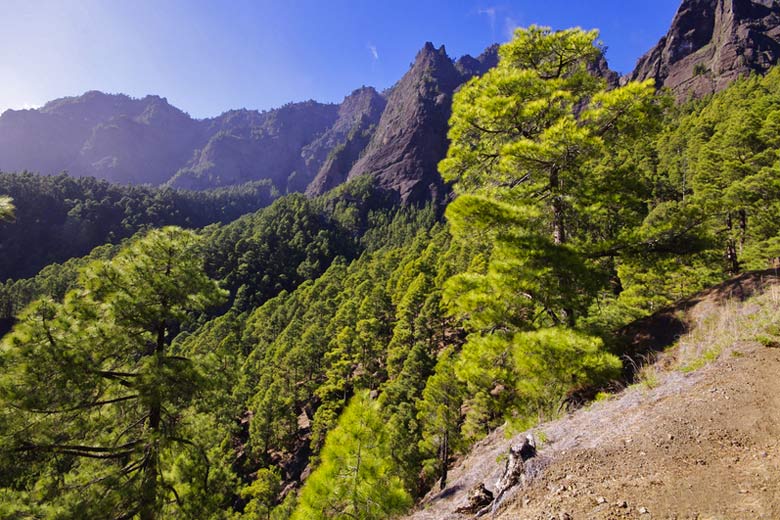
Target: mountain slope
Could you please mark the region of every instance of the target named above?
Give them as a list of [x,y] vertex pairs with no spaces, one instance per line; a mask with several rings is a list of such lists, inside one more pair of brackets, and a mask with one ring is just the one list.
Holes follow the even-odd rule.
[[78,97],[64,98],[50,102],[38,110],[7,110],[0,118],[0,171],[34,171],[46,174],[53,174],[67,170],[78,176],[91,175],[114,182],[159,184],[168,178],[171,170],[178,163],[185,160],[202,135],[203,125],[167,103],[165,99],[153,95],[137,100],[124,95],[111,95],[93,91]]
[[171,187],[200,190],[216,186],[229,186],[259,179],[271,179],[280,190],[288,191],[290,177],[301,168],[302,159],[301,151],[338,120],[339,106],[309,102],[290,104],[264,114],[245,110],[226,113],[209,122],[211,136],[201,149],[195,151],[193,159],[175,174],[168,183]]
[[[655,362],[640,369],[638,383],[615,396],[533,429],[539,448],[537,456],[526,462],[523,482],[507,492],[494,517],[510,519],[587,518],[777,518],[780,513],[780,500],[775,483],[780,475],[780,397],[780,383],[775,376],[780,367],[780,349],[767,347],[767,330],[776,330],[778,278],[772,271],[747,274],[699,294],[626,329],[627,337],[636,347],[650,348],[644,359],[654,359],[652,351],[670,345],[663,340],[670,318],[682,319],[687,330],[675,347],[658,355]],[[511,447],[521,444],[525,433],[508,439],[503,428],[481,441],[453,470],[446,490],[430,494],[410,519],[469,518],[474,516],[454,512],[468,503],[467,493],[482,482],[491,491],[504,470],[503,460]]]
[[332,128],[304,149],[303,154],[306,158],[305,163],[305,180],[311,181],[306,188],[306,192],[311,195],[321,194],[346,181],[346,174],[365,147],[387,104],[387,100],[371,87],[364,87],[355,91],[345,99],[339,109],[338,119]]
[[780,59],[780,3],[774,0],[683,0],[668,33],[662,37],[658,44],[639,60],[635,70],[623,80],[636,80],[655,79],[657,86],[670,88],[679,101],[722,90],[739,76],[753,72],[763,74]]

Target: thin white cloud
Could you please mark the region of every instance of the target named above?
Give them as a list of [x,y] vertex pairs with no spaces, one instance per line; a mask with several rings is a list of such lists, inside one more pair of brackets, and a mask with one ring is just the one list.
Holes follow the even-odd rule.
[[42,107],[42,105],[38,104],[23,103],[22,108],[23,110],[38,109]]
[[485,15],[488,19],[491,27],[491,31],[495,32],[495,28],[497,8],[495,7],[486,7],[478,9],[477,13],[480,15]]
[[504,22],[505,37],[507,40],[512,40],[514,36],[514,32],[516,28],[520,25],[517,20],[511,17],[505,17]]
[[367,47],[374,61],[378,61],[380,57],[377,49],[375,45],[371,44],[368,44]]

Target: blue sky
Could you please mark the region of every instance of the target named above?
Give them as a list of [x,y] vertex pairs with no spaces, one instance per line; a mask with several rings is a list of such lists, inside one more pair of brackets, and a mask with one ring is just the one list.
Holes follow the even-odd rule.
[[513,1],[429,0],[55,0],[0,0],[0,110],[38,106],[51,99],[96,90],[127,93],[135,97],[157,93],[195,117],[215,116],[231,108],[269,109],[288,102],[310,99],[335,103],[355,88],[367,84],[384,90],[400,78],[426,40],[445,47],[452,58],[465,54],[476,55],[493,42],[507,41],[513,27],[537,24],[561,28],[576,26],[600,29],[611,67],[623,73],[632,69],[637,59],[665,33],[681,0],[517,0]]

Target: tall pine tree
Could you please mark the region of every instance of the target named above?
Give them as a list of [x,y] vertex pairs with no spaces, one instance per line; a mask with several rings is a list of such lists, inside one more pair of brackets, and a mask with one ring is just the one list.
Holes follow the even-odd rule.
[[[187,418],[181,415],[203,384],[204,375],[195,361],[170,353],[169,344],[193,313],[220,302],[225,294],[203,271],[197,234],[170,227],[154,231],[124,247],[111,261],[96,261],[81,272],[76,289],[68,292],[62,304],[44,298],[28,307],[0,349],[0,399],[3,427],[2,456],[38,463],[26,476],[38,484],[28,489],[20,479],[8,486],[32,492],[35,497],[68,517],[157,519],[170,515],[180,507],[176,480],[166,471],[178,454],[185,451],[202,464],[190,485],[208,486],[208,466],[203,447],[189,439]],[[57,468],[49,479],[49,468]]]
[[[521,356],[546,356],[544,349],[527,352],[519,332],[551,328],[544,338],[552,352],[559,344],[572,346],[565,328],[574,328],[597,294],[616,278],[614,258],[635,245],[634,229],[648,213],[644,200],[649,190],[632,152],[655,130],[660,107],[651,82],[633,83],[608,90],[606,81],[593,72],[602,55],[597,32],[572,29],[557,32],[534,26],[516,31],[514,39],[500,48],[498,66],[467,84],[455,95],[450,133],[451,145],[439,168],[444,178],[454,184],[458,197],[446,210],[453,234],[458,241],[486,244],[487,265],[451,278],[445,286],[445,297],[454,313],[463,317],[472,332],[455,370],[468,385],[471,398],[467,423],[472,430],[494,425],[497,418],[514,415],[527,397],[521,386],[528,375],[523,369],[536,363]],[[616,366],[611,360],[591,358],[597,365]]]

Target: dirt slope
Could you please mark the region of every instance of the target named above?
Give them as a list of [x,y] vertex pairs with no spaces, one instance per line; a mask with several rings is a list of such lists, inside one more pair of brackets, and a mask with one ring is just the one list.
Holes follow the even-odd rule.
[[[526,463],[527,480],[515,488],[492,517],[506,519],[760,519],[780,519],[780,348],[769,348],[755,339],[780,330],[780,293],[776,277],[761,272],[729,283],[682,303],[676,314],[688,329],[675,346],[657,357],[657,362],[640,370],[639,382],[615,396],[534,429],[533,433],[542,440],[538,457]],[[413,519],[470,518],[453,512],[467,502],[468,491],[481,482],[492,491],[503,469],[502,458],[510,446],[519,444],[526,432],[507,439],[503,431],[497,431],[474,448],[452,471],[448,489],[427,498]],[[764,293],[745,301],[739,301],[757,290]]]

